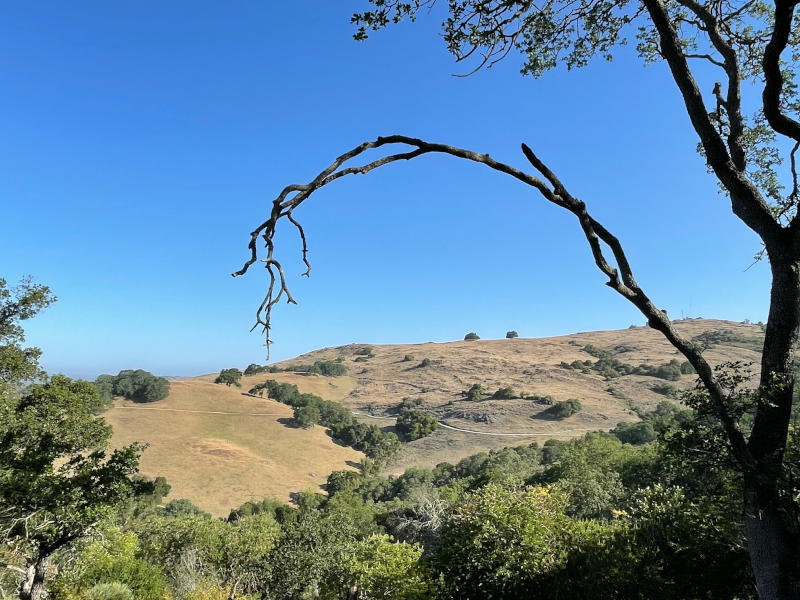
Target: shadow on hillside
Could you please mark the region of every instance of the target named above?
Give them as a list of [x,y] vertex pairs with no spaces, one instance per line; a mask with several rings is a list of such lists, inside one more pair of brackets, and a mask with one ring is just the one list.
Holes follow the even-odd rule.
[[281,417],[277,419],[277,422],[287,427],[295,429],[294,420],[292,417]]
[[351,460],[347,460],[345,461],[346,465],[347,465],[354,468],[359,469],[361,465],[360,463]]
[[539,413],[530,416],[531,420],[552,421],[563,421],[565,418],[556,416],[549,412],[549,408]]

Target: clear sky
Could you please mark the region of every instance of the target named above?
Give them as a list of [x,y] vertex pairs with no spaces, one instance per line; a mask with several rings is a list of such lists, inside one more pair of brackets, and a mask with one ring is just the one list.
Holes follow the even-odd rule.
[[[269,2],[135,1],[63,3],[54,1],[5,3],[0,10],[0,274],[12,284],[28,273],[52,288],[60,301],[27,325],[29,343],[42,347],[46,369],[82,377],[137,367],[165,375],[189,375],[266,361],[262,335],[248,332],[267,281],[258,266],[245,278],[229,277],[245,259],[249,231],[267,216],[270,202],[285,184],[307,181],[344,150],[379,135],[401,133],[474,149],[524,168],[519,142],[527,142],[625,245],[642,287],[673,316],[765,320],[770,276],[765,263],[746,270],[759,248],[756,238],[733,215],[694,149],[697,141],[664,65],[643,67],[630,46],[618,53],[613,64],[597,61],[580,71],[556,70],[537,80],[519,76],[519,56],[465,79],[450,76],[460,71],[438,36],[439,15],[373,35],[366,43],[353,42],[349,16],[366,5],[364,0]],[[313,276],[302,280],[296,236],[283,229],[278,247],[300,305],[279,307],[274,314],[272,359],[279,360],[322,347],[358,342],[379,344],[454,340],[473,330],[484,338],[499,338],[512,328],[525,338],[642,324],[643,317],[605,286],[573,216],[545,203],[533,190],[489,170],[445,157],[426,157],[334,183],[298,210],[310,239]]]

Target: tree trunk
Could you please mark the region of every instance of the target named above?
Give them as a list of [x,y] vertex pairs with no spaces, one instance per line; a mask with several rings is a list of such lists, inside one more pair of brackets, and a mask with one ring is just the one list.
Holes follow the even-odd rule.
[[787,510],[785,495],[781,493],[784,471],[783,461],[791,413],[794,382],[795,350],[800,329],[800,265],[797,260],[787,260],[780,256],[770,256],[773,277],[770,310],[762,356],[760,384],[762,392],[748,446],[756,462],[755,470],[744,474],[744,521],[751,561],[759,596],[763,600],[800,598],[800,535],[791,510]]
[[25,578],[20,587],[19,596],[20,600],[43,600],[48,595],[44,584],[45,580],[48,558],[39,556],[29,562],[27,566]]

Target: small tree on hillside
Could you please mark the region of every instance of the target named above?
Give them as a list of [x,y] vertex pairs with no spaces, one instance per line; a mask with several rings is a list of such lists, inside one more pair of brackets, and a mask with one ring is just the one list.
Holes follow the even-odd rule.
[[480,338],[477,333],[473,332],[469,332],[464,336],[464,340],[466,341],[475,340],[479,340]]
[[235,368],[230,368],[228,369],[223,369],[215,380],[215,383],[222,384],[229,386],[234,385],[237,387],[242,387],[240,382],[242,375],[241,371]]
[[518,337],[518,333],[514,330],[511,330],[506,333],[506,338],[509,339],[513,339]]
[[477,401],[482,400],[485,394],[484,390],[480,384],[477,383],[472,385],[466,393],[466,400],[471,401]]

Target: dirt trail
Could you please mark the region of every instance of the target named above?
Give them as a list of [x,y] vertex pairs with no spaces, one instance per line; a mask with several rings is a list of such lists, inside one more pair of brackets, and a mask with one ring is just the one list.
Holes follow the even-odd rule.
[[189,413],[210,414],[229,415],[252,416],[286,416],[278,413],[259,413],[237,412],[209,411],[202,410],[182,409],[171,408],[149,407],[119,406],[116,406],[111,409],[114,410],[118,409],[131,410],[144,410],[157,411],[178,412]]

